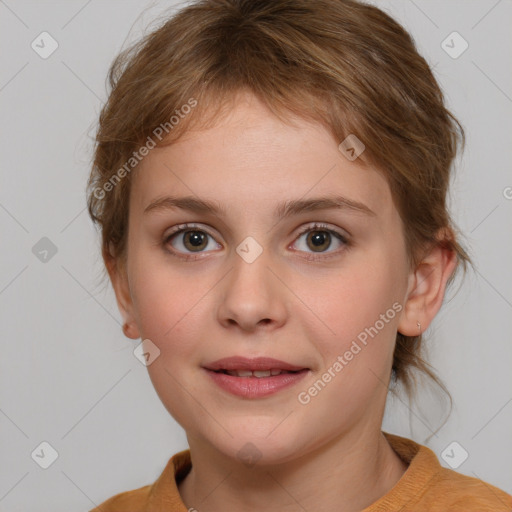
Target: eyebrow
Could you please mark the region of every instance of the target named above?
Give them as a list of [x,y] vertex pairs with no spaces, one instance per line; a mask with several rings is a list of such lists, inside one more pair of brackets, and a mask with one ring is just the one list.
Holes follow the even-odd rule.
[[[309,199],[290,200],[280,203],[275,210],[274,215],[277,219],[282,219],[302,213],[328,209],[346,210],[373,216],[377,215],[370,208],[363,203],[340,196],[326,196]],[[156,211],[163,211],[177,208],[199,213],[208,213],[218,216],[226,216],[226,210],[222,205],[215,201],[201,199],[191,196],[176,197],[170,196],[166,196],[157,199],[150,203],[144,210],[144,214]]]

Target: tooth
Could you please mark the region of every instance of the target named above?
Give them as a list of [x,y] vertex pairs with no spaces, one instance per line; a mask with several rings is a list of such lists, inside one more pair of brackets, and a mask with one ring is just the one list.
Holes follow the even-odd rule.
[[270,377],[271,373],[271,371],[269,370],[264,370],[260,371],[254,371],[252,372],[254,376],[259,378],[264,377]]
[[279,369],[271,369],[270,372],[272,376],[275,376],[281,374],[281,370]]
[[248,370],[240,370],[233,372],[239,377],[251,377],[253,373],[252,371]]

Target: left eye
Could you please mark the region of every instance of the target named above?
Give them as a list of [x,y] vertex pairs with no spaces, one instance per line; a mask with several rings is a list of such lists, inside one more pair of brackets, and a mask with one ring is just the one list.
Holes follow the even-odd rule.
[[298,250],[309,252],[308,249],[312,252],[320,253],[327,252],[333,252],[331,251],[327,251],[333,244],[339,246],[334,248],[334,250],[341,247],[347,243],[347,241],[345,237],[339,233],[333,230],[320,227],[316,227],[310,228],[306,231],[305,231],[297,238]]

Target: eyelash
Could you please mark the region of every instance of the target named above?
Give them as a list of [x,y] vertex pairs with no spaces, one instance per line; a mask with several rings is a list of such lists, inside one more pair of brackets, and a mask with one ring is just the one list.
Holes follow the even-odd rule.
[[[308,226],[297,235],[296,240],[305,234],[314,231],[328,232],[341,242],[345,247],[339,250],[322,253],[318,253],[310,252],[306,258],[309,261],[321,261],[339,255],[340,252],[350,246],[350,242],[345,235],[321,223],[315,223]],[[168,249],[167,246],[173,237],[188,231],[197,231],[202,232],[215,239],[213,235],[206,230],[194,224],[181,224],[175,230],[164,237],[164,245],[167,252],[173,256],[184,259],[188,261],[194,261],[200,259],[203,255],[208,253],[208,251],[199,252],[194,255],[191,253],[186,253],[186,256],[182,253],[173,249]],[[296,251],[300,253],[305,251]]]

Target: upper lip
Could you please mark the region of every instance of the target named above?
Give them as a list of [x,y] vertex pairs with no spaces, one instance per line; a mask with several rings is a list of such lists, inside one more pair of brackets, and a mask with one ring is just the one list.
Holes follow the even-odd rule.
[[288,371],[297,371],[305,369],[305,367],[293,365],[283,361],[272,358],[266,357],[249,358],[237,356],[220,359],[204,365],[204,368],[215,371],[222,370],[265,370],[278,369]]

